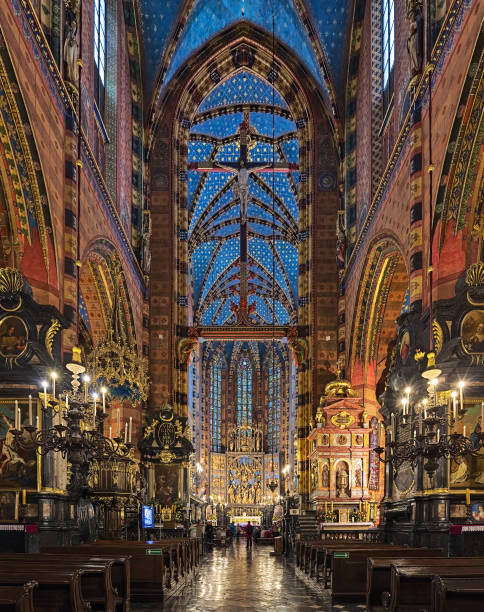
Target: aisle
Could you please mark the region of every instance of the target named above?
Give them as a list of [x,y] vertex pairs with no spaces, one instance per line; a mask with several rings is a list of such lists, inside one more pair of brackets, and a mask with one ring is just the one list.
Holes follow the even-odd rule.
[[338,604],[331,606],[329,592],[311,590],[309,586],[296,576],[293,566],[287,565],[284,559],[269,556],[273,547],[261,546],[254,546],[252,552],[246,550],[245,540],[223,549],[216,549],[206,555],[197,576],[184,590],[163,607],[163,612],[215,612],[309,612],[314,610],[346,612],[361,611],[365,609],[364,605],[345,606]]

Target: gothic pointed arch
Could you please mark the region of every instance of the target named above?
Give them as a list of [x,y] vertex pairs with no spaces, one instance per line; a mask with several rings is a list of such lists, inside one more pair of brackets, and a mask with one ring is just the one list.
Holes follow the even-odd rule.
[[409,277],[401,247],[393,236],[383,237],[379,236],[369,250],[359,286],[354,318],[349,358],[352,384],[357,388],[365,388],[371,400],[377,398],[377,392],[381,393],[384,389],[383,375],[388,356],[392,351],[396,341],[396,319],[403,312],[408,311],[409,287]]
[[21,87],[17,79],[3,32],[0,27],[0,194],[1,214],[0,223],[1,253],[4,263],[20,268],[34,288],[45,289],[49,286],[58,289],[58,262],[56,256],[55,235],[51,216],[49,200],[44,180],[43,171],[26,106],[23,99]]

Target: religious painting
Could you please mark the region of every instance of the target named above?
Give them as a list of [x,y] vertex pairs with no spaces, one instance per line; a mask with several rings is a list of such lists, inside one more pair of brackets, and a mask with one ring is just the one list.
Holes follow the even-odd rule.
[[451,488],[484,488],[484,448],[480,448],[480,435],[482,431],[482,406],[481,402],[472,403],[464,401],[465,413],[462,418],[458,418],[454,428],[455,432],[464,435],[469,438],[476,455],[469,455],[462,457],[457,457],[449,461],[449,484]]
[[235,457],[228,457],[227,464],[227,500],[229,504],[259,504],[262,500],[263,490],[262,478],[263,470],[262,457],[240,456]]
[[28,330],[23,320],[16,316],[7,316],[0,321],[0,355],[6,358],[17,358],[23,354],[27,347],[28,335]]
[[176,465],[155,465],[155,499],[163,506],[172,506],[179,498],[178,486],[179,484],[179,474],[180,468]]
[[471,506],[471,516],[473,521],[480,522],[484,522],[484,504],[475,504]]
[[329,486],[330,477],[329,466],[327,462],[326,461],[323,465],[321,475],[322,488],[328,488]]
[[[380,462],[377,453],[371,450],[370,454],[369,477],[368,486],[369,490],[375,491],[379,490],[380,482]],[[370,421],[370,448],[373,449],[381,444],[378,433],[378,420],[376,417],[372,417]]]
[[0,493],[0,522],[10,522],[18,520],[18,515],[19,493],[11,491],[12,492],[4,492]]
[[464,504],[451,504],[450,509],[450,518],[467,518],[467,506]]
[[[11,400],[3,400],[0,404],[0,489],[24,489],[32,491],[36,491],[38,487],[38,475],[40,464],[40,458],[34,450],[22,449],[15,444],[13,433],[15,426],[15,403]],[[28,402],[22,402],[17,403],[20,410],[20,417],[23,425],[29,425],[30,418]],[[29,434],[24,433],[25,438]],[[31,418],[35,418],[34,413]]]
[[462,320],[461,327],[461,332],[462,344],[465,351],[470,354],[476,354],[484,353],[484,310],[476,309],[467,313]]
[[402,336],[399,347],[400,358],[402,363],[405,364],[408,358],[410,350],[410,335],[408,331],[405,331]]

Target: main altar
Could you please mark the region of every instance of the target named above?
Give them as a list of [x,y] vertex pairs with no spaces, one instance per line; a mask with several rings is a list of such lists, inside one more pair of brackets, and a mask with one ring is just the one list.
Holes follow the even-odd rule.
[[229,514],[237,517],[258,516],[262,506],[272,503],[277,503],[280,494],[279,453],[264,453],[263,429],[258,427],[246,425],[229,430],[228,441],[228,450],[224,453],[211,453],[210,470],[210,494],[215,503],[220,502],[224,503]]
[[327,385],[316,413],[316,421],[311,429],[308,439],[311,445],[310,461],[311,465],[311,487],[310,502],[326,529],[336,524],[340,527],[345,523],[345,529],[352,526],[360,528],[372,527],[377,517],[377,502],[379,498],[381,465],[373,449],[379,444],[382,428],[376,416],[369,416],[364,406],[347,381],[337,380]]

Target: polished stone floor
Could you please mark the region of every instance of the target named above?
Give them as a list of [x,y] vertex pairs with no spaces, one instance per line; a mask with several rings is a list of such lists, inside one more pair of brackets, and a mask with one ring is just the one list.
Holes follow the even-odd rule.
[[270,556],[272,547],[254,546],[252,551],[246,551],[245,542],[236,542],[225,549],[217,548],[206,554],[199,570],[190,583],[168,600],[164,606],[133,607],[134,612],[150,610],[198,612],[308,612],[315,610],[333,612],[360,612],[365,609],[365,605],[355,605],[331,604],[330,592],[324,590],[312,580],[306,579],[297,572],[292,564],[284,559]]

